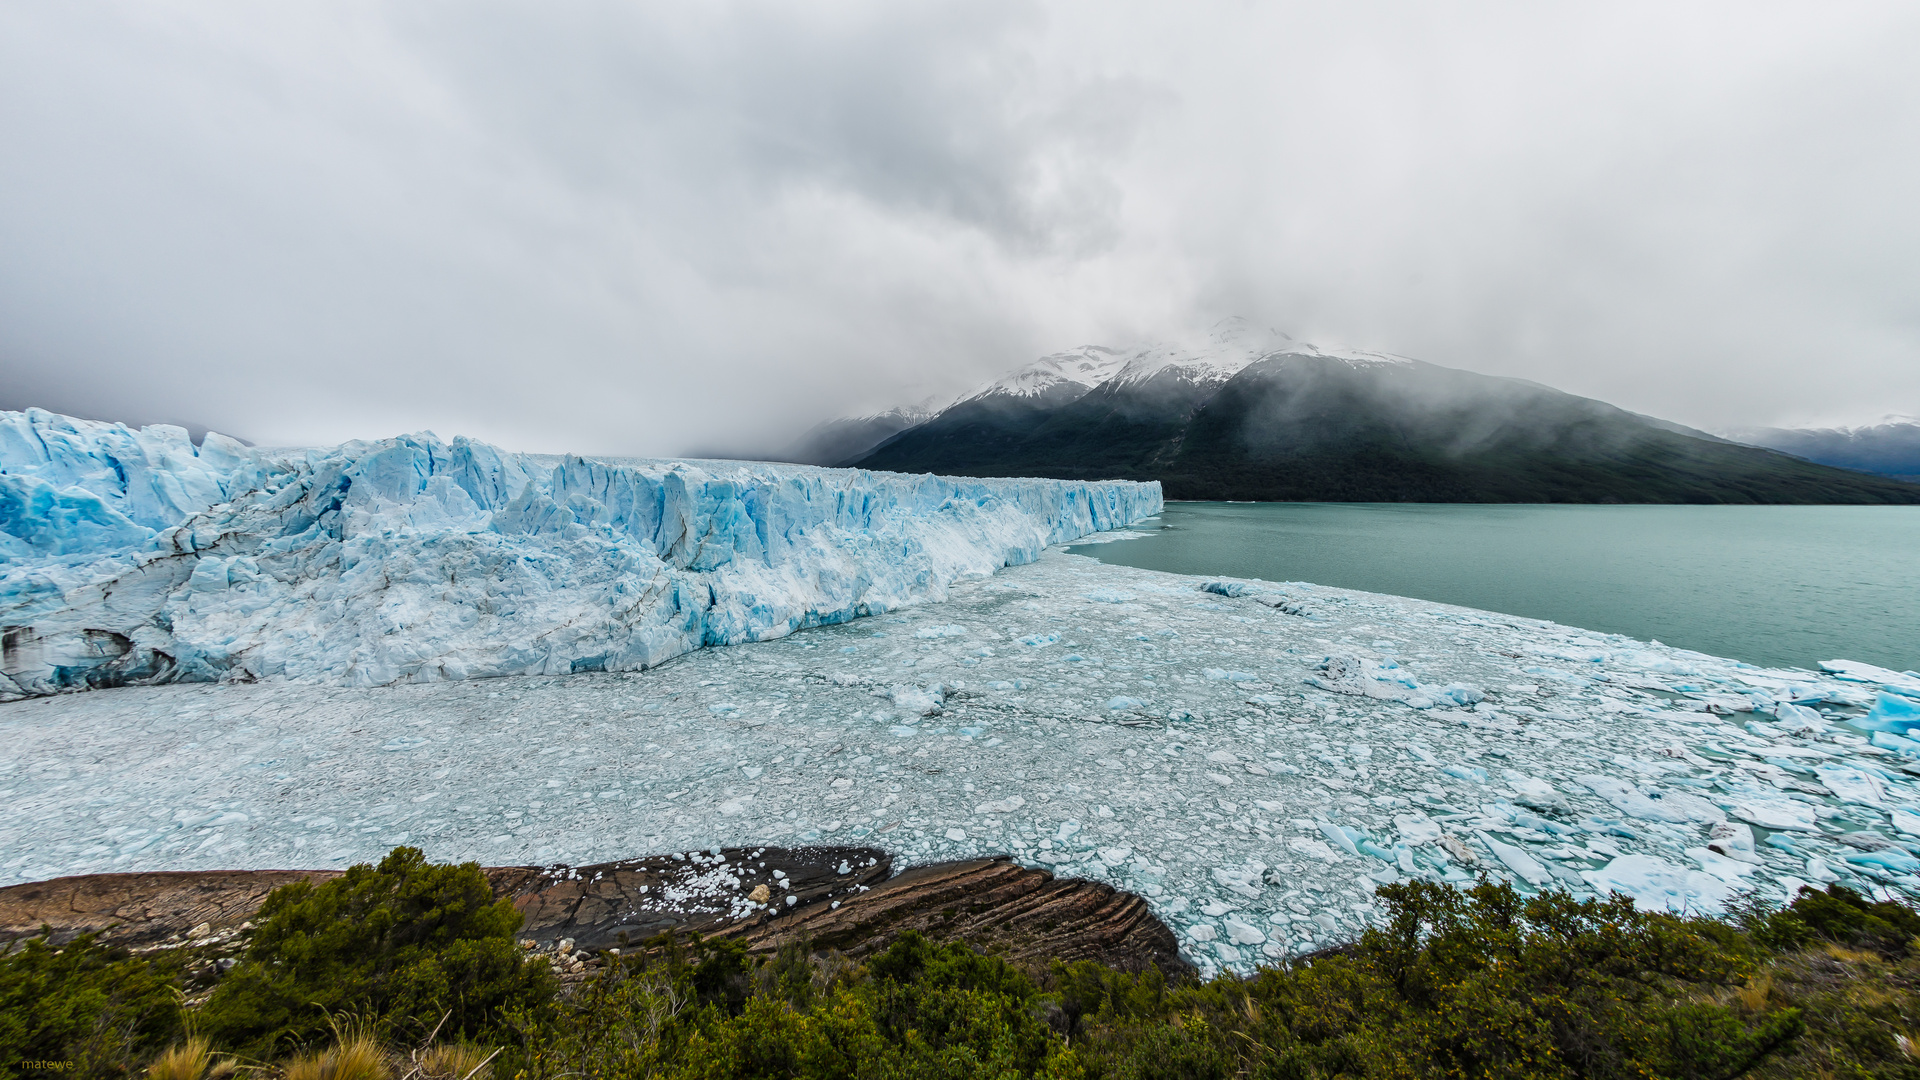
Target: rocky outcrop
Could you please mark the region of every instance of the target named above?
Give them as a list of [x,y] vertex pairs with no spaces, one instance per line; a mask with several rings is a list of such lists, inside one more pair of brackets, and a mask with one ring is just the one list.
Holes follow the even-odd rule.
[[855,901],[891,875],[891,860],[883,850],[861,847],[723,849],[718,852],[694,852],[583,866],[497,868],[487,872],[497,894],[510,897],[526,918],[519,935],[543,948],[568,939],[582,950],[628,947],[669,931],[713,936],[751,925],[786,925],[804,912]]
[[52,943],[62,944],[85,933],[99,932],[116,943],[136,948],[174,941],[196,940],[239,930],[275,888],[301,880],[321,882],[340,875],[338,871],[269,870],[265,871],[204,871],[82,875],[16,885],[0,889],[0,944],[38,935],[43,926],[52,928]]
[[1088,959],[1132,972],[1155,966],[1170,974],[1192,970],[1179,954],[1176,938],[1139,897],[1094,881],[1056,878],[1047,871],[1019,867],[1006,856],[929,865],[911,869],[843,904],[815,904],[783,918],[732,926],[721,932],[744,938],[755,952],[771,952],[787,941],[805,940],[816,950],[836,949],[856,958],[877,952],[908,930],[917,930],[937,940],[959,940],[1017,963]]
[[[912,930],[939,940],[959,940],[1017,963],[1087,959],[1132,971],[1155,966],[1171,975],[1189,971],[1173,934],[1139,897],[1097,882],[1056,878],[1048,871],[1024,868],[1003,857],[919,866],[895,876],[887,853],[870,847],[726,848],[576,867],[505,867],[486,870],[496,894],[510,899],[526,918],[519,934],[533,949],[555,955],[557,966],[579,973],[598,952],[630,950],[666,932],[740,939],[756,954],[771,954],[792,941],[862,959]],[[272,890],[293,880],[329,881],[338,871],[218,871],[88,875],[0,888],[0,944],[36,935],[49,926],[58,944],[90,931],[129,947],[235,940]]]

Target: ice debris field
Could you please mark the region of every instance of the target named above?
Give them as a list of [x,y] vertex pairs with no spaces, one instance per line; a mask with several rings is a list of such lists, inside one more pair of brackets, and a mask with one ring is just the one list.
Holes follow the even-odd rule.
[[[1772,670],[1620,637],[1421,601],[1305,585],[1178,576],[1106,565],[1056,551],[1023,550],[997,573],[965,571],[866,619],[821,623],[742,647],[694,649],[649,669],[357,685],[337,677],[144,686],[31,698],[0,706],[0,882],[113,870],[325,866],[372,859],[400,842],[483,864],[578,863],[721,845],[862,842],[895,851],[900,866],[997,852],[1144,894],[1204,968],[1238,967],[1348,939],[1373,916],[1372,889],[1398,879],[1507,880],[1523,891],[1626,892],[1644,906],[1713,911],[1744,890],[1777,901],[1801,884],[1840,880],[1875,895],[1920,893],[1920,676],[1836,660],[1816,670]],[[814,469],[819,484],[872,482]]]

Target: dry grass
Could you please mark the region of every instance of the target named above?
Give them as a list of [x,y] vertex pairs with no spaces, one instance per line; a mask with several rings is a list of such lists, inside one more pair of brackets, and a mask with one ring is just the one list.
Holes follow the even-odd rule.
[[230,1075],[233,1069],[230,1061],[214,1065],[209,1041],[203,1037],[193,1037],[164,1051],[152,1062],[147,1071],[149,1080],[202,1080],[212,1075],[223,1076]]
[[1747,983],[1735,991],[1735,998],[1745,1010],[1751,1013],[1764,1012],[1772,993],[1775,978],[1771,972],[1763,972],[1749,979]]
[[365,1035],[349,1037],[322,1053],[302,1055],[289,1062],[283,1070],[285,1080],[393,1080],[386,1053],[377,1041]]
[[420,1056],[421,1075],[428,1080],[490,1080],[492,1069],[489,1059],[494,1052],[487,1048],[465,1044],[445,1044],[432,1047]]
[[1825,952],[1834,959],[1850,964],[1879,964],[1882,959],[1877,953],[1850,949],[1840,945],[1830,943],[1825,946]]

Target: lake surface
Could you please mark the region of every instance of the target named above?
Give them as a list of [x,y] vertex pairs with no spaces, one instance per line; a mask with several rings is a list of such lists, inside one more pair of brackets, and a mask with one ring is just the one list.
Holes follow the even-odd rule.
[[1306,582],[1414,597],[1619,633],[1766,666],[1811,667],[1824,660],[1847,657],[1899,670],[1920,669],[1920,507],[1746,506],[1614,506],[1273,503],[1169,503],[1163,516],[1133,528],[1139,538],[1070,548],[1105,562],[1161,571]]

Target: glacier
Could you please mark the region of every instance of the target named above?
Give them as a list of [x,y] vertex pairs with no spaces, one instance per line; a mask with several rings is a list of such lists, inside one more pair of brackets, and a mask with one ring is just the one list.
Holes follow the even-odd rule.
[[[0,884],[107,871],[342,866],[412,843],[436,858],[500,865],[592,862],[717,845],[860,843],[887,848],[899,867],[995,854],[1139,893],[1203,970],[1238,969],[1346,942],[1380,917],[1374,890],[1390,882],[1503,880],[1526,895],[1557,887],[1583,897],[1619,892],[1648,909],[1721,910],[1745,893],[1779,904],[1805,886],[1840,882],[1875,897],[1920,898],[1920,674],[1836,659],[1811,670],[1765,668],[1617,635],[1435,603],[1312,585],[1167,574],[1099,563],[1051,546],[1158,511],[1156,487],[946,479],[754,464],[540,458],[421,435],[320,450],[259,450],[154,427],[136,432],[34,413],[0,416],[8,538],[0,563],[0,616],[16,698],[0,709]],[[51,693],[121,681],[104,693]]]
[[944,597],[953,582],[1033,560],[1046,546],[1144,519],[1162,508],[1157,483],[963,479],[738,462],[555,457],[509,453],[475,440],[418,434],[320,449],[258,450],[214,434],[195,446],[180,427],[130,428],[32,411],[0,414],[0,700],[126,684],[277,679],[359,685],[646,668],[704,646],[742,644]]

